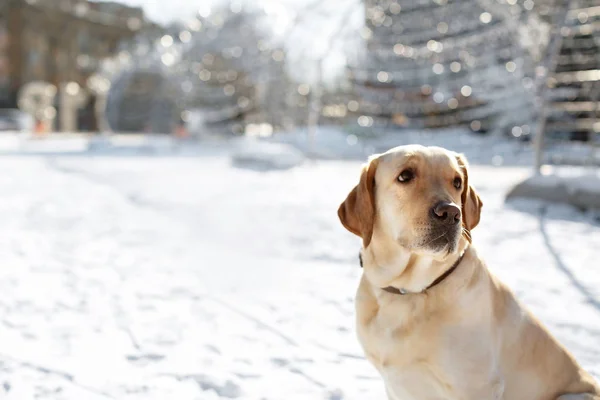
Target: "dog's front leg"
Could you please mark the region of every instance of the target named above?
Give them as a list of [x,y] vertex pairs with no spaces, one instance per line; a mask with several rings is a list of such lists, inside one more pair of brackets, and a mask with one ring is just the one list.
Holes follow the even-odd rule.
[[558,397],[556,400],[600,400],[600,396],[592,394],[566,394]]

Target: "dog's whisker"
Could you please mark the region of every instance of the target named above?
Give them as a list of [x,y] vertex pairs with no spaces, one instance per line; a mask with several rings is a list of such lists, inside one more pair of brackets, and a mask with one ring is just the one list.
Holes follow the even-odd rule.
[[426,246],[443,237],[446,236],[447,232],[443,232],[442,234],[429,240],[428,241],[421,244],[422,246]]

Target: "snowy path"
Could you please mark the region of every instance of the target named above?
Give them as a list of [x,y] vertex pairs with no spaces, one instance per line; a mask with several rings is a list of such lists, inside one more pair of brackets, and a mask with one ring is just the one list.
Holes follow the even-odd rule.
[[[0,157],[0,222],[0,399],[240,399],[384,399],[377,373],[364,360],[354,334],[353,298],[360,272],[356,260],[359,243],[336,220],[336,207],[358,178],[358,162],[321,162],[285,171],[259,172],[231,167],[228,158],[221,156],[195,158],[39,157]],[[474,231],[475,243],[495,271],[597,377],[600,372],[600,226],[570,208],[529,203],[505,206],[502,196],[508,186],[524,175],[524,169],[475,167],[471,178],[485,202],[482,225]]]

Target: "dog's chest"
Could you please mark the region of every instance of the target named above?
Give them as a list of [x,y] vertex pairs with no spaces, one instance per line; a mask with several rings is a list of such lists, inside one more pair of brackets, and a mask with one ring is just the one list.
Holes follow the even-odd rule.
[[388,308],[379,309],[375,311],[357,307],[359,338],[369,361],[379,370],[392,399],[411,400],[466,399],[476,393],[483,399],[502,399],[504,387],[494,361],[493,347],[491,343],[480,338],[486,338],[486,332],[482,332],[479,327],[467,327],[460,325],[447,327],[437,323],[434,316],[419,318],[402,318],[407,310]]

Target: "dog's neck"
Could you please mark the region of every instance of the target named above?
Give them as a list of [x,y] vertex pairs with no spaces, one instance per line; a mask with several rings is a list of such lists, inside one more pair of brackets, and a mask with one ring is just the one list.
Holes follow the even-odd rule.
[[454,266],[466,249],[469,244],[465,238],[461,238],[455,251],[448,254],[439,254],[414,252],[395,243],[387,243],[374,237],[369,246],[362,251],[362,258],[364,265],[364,272],[369,283],[375,287],[380,288],[390,287],[399,289],[408,293],[419,293],[426,289],[438,278]]

